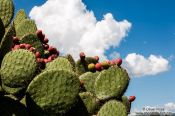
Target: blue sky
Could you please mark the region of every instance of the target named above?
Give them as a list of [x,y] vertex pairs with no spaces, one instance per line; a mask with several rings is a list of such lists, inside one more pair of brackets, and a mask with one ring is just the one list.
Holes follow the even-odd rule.
[[[174,4],[175,6],[175,1],[173,0],[130,0],[99,0],[101,1],[93,0],[83,0],[84,4],[86,4],[88,10],[92,10],[96,16],[97,20],[101,20],[103,17],[103,15],[109,12],[112,13],[114,18],[118,21],[126,19],[133,24],[126,38],[125,36],[125,40],[121,42],[119,47],[115,48],[111,48],[104,53],[108,56],[114,51],[118,51],[123,59],[130,53],[136,53],[141,54],[146,57],[149,57],[149,54],[160,55],[169,60],[170,67],[168,71],[152,76],[144,76],[140,78],[132,78],[128,89],[126,93],[127,96],[134,95],[138,98],[136,100],[133,104],[132,108],[140,109],[144,106],[158,106],[156,105],[162,106],[167,103],[171,102],[175,103],[175,91],[174,93],[175,85],[175,59],[173,58],[175,55],[175,9]],[[43,4],[46,0],[32,0],[28,1],[24,0],[14,0],[15,5],[16,7],[16,11],[21,8],[25,9],[28,14],[33,7]]]

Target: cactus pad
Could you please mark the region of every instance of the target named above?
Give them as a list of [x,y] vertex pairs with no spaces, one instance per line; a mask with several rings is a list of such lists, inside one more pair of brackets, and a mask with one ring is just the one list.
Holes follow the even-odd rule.
[[131,104],[128,100],[127,96],[122,96],[122,102],[125,106],[127,110],[128,115],[130,113],[131,105]]
[[23,20],[27,19],[27,16],[24,10],[25,9],[20,9],[16,14],[16,16],[13,22],[14,22],[15,27],[17,27]]
[[32,47],[33,47],[37,50],[35,51],[39,51],[41,55],[44,55],[44,50],[43,46],[41,42],[37,36],[38,35],[32,34],[28,34],[24,36],[23,36],[20,41],[20,43],[24,43],[32,45]]
[[79,93],[80,97],[85,105],[87,109],[89,114],[95,114],[95,112],[99,107],[99,101],[94,97],[92,93],[88,92],[82,92],[84,93]]
[[99,111],[97,115],[98,116],[127,116],[126,107],[120,102],[115,100],[111,100],[109,101],[103,105],[101,109]]
[[[76,74],[72,72],[64,70],[58,70],[54,69],[56,70],[49,70],[45,71],[33,79],[32,81],[29,85],[27,91],[28,97],[32,99],[35,103],[38,106],[42,109],[45,114],[50,115],[58,115],[64,113],[66,113],[73,105],[77,100],[78,98],[79,89],[80,83]],[[31,105],[27,103],[27,97],[26,100],[27,105]]]
[[3,37],[5,32],[5,28],[3,23],[0,17],[0,43],[2,38]]
[[10,26],[10,28],[8,28],[0,44],[0,65],[1,63],[1,62],[6,53],[7,53],[11,50],[13,43],[13,37],[15,34],[15,30],[13,26]]
[[15,88],[22,87],[26,87],[29,83],[33,77],[35,73],[37,64],[36,63],[35,55],[31,52],[30,52],[26,50],[20,49],[18,50],[12,51],[5,55],[5,56],[2,62],[1,67],[1,79],[3,84],[9,87]]
[[70,54],[67,54],[66,57],[72,65],[74,70],[75,71],[76,71],[75,64],[75,62],[73,58]]
[[16,28],[16,35],[18,38],[22,38],[25,34],[26,35],[30,33],[35,34],[37,30],[37,29],[36,25],[34,21],[29,19],[26,19],[22,21]]
[[61,57],[57,57],[56,59],[51,62],[47,63],[46,68],[45,70],[56,69],[62,69],[66,70],[73,71],[73,67],[71,63],[70,63],[68,59]]
[[97,97],[98,98],[102,100],[113,98],[115,97],[120,98],[126,90],[128,86],[129,82],[129,80],[130,80],[128,75],[126,71],[122,68],[115,66],[113,67],[111,67],[107,70],[103,70],[96,79],[95,86],[95,93]]
[[94,92],[94,87],[95,81],[97,77],[99,74],[99,72],[91,73],[93,72],[87,72],[85,73],[80,76],[79,77],[80,81],[83,82],[84,88],[85,86],[86,91],[94,93],[95,91]]
[[5,27],[7,27],[10,23],[14,15],[14,8],[13,1],[11,0],[0,0],[0,17],[2,20]]

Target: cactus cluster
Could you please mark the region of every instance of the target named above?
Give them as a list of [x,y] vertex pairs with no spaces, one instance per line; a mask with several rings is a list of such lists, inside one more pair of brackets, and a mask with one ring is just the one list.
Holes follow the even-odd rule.
[[58,50],[54,47],[48,44],[48,39],[42,31],[37,29],[37,27],[34,21],[28,18],[24,10],[19,10],[16,14],[15,18],[13,18],[14,14],[14,6],[12,0],[0,0],[0,116],[90,116],[94,115],[99,116],[125,116],[130,112],[131,104],[135,100],[135,96],[130,96],[130,98],[124,96],[125,91],[126,91],[130,81],[129,75],[125,69],[121,67],[122,59],[118,58],[110,61],[99,62],[99,56],[91,57],[86,57],[85,53],[81,52],[80,57],[76,62],[70,54],[61,57]]

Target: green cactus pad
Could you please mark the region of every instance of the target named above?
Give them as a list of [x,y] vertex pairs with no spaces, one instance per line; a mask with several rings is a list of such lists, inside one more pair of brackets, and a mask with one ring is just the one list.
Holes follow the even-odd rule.
[[36,34],[28,34],[24,36],[23,36],[20,41],[20,43],[22,43],[31,44],[33,48],[34,47],[36,50],[37,52],[38,50],[43,57],[44,53],[44,49],[43,46],[41,42],[37,36]]
[[22,21],[16,28],[16,36],[21,39],[23,36],[29,34],[29,33],[34,34],[36,33],[37,29],[37,27],[34,21],[29,19],[26,19]]
[[21,49],[13,51],[12,51],[6,54],[2,62],[1,67],[1,79],[3,84],[9,87],[14,88],[26,87],[30,82],[32,80],[36,70],[37,65],[35,55],[27,50]]
[[15,30],[13,26],[10,26],[10,28],[8,28],[0,44],[0,65],[1,63],[1,62],[6,53],[7,53],[11,50],[13,43],[13,37],[15,34]]
[[75,62],[73,58],[70,54],[67,54],[66,57],[72,65],[73,66],[73,70],[76,71],[75,64]]
[[86,57],[85,59],[87,63],[88,64],[92,64],[90,63],[96,64],[98,61],[93,57]]
[[4,35],[5,31],[5,28],[3,23],[0,17],[0,42],[1,44],[1,40]]
[[86,91],[94,93],[95,91],[94,92],[94,87],[95,81],[97,77],[99,74],[99,72],[91,73],[93,72],[87,72],[85,73],[80,76],[79,77],[80,80],[83,84],[86,90]]
[[101,107],[101,108],[98,113],[97,116],[127,116],[127,114],[126,107],[120,102],[115,100],[111,100],[107,102]]
[[115,98],[120,98],[126,90],[128,86],[129,82],[129,79],[130,81],[127,71],[122,68],[115,66],[113,67],[111,67],[107,70],[103,70],[96,79],[95,86],[95,93],[98,99],[99,98],[101,100],[109,99],[112,98],[117,97]]
[[15,26],[15,29],[23,20],[27,19],[27,16],[24,10],[25,9],[20,9],[16,14],[16,16],[13,22]]
[[79,61],[76,62],[76,73],[80,75],[88,71],[88,66],[86,61],[77,60]]
[[2,83],[2,87],[5,92],[13,95],[17,95],[21,93],[25,88],[23,87],[14,88],[10,87],[7,86]]
[[131,104],[128,100],[127,96],[122,96],[122,102],[125,106],[127,110],[128,115],[130,113],[131,105]]
[[3,116],[29,116],[27,112],[27,110],[24,105],[23,105],[17,101],[14,100],[8,97],[0,97],[0,115]]
[[[33,105],[28,102],[28,98],[29,98],[43,111],[45,115],[57,115],[66,113],[74,104],[77,100],[80,86],[80,83],[78,78],[76,74],[72,72],[64,70],[59,70],[53,69],[55,70],[49,70],[45,71],[33,79],[31,83],[29,85],[27,91],[26,102],[27,106],[31,106]],[[33,112],[33,110],[36,108],[32,107],[29,108],[35,108],[29,110]]]
[[0,0],[0,17],[2,20],[5,27],[7,27],[10,23],[14,15],[14,8],[13,1],[11,0]]
[[82,92],[84,93],[79,93],[79,95],[86,107],[89,114],[95,114],[95,112],[99,107],[99,101],[95,98],[93,94],[89,92]]
[[51,62],[47,63],[46,66],[45,70],[56,69],[62,69],[71,71],[75,71],[73,69],[73,67],[69,61],[68,59],[61,57],[57,57],[56,59]]

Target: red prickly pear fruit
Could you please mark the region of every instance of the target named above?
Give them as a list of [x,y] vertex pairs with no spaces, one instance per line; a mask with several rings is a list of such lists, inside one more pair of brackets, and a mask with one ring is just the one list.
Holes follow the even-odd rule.
[[117,58],[116,61],[117,66],[120,66],[122,63],[122,59],[121,58]]
[[115,60],[111,60],[110,63],[111,66],[117,65],[116,64]]
[[20,45],[15,45],[13,49],[13,50],[20,49]]
[[54,47],[50,46],[49,45],[48,51],[50,52],[52,52],[56,49]]
[[94,58],[98,61],[99,61],[99,56],[95,56]]
[[46,49],[46,51],[49,47],[49,45],[48,44],[44,44],[44,49]]
[[18,44],[19,42],[19,38],[15,37],[13,37],[13,42],[14,44]]
[[43,43],[46,44],[49,42],[48,38],[44,38]]
[[35,50],[34,46],[33,48],[32,46],[29,50],[30,52],[34,52]]
[[46,35],[42,33],[42,30],[37,30],[37,32],[36,33],[38,38],[42,41],[44,40],[45,36]]
[[40,37],[43,35],[42,30],[37,30],[36,33],[37,36]]
[[49,62],[48,59],[44,59],[44,62],[47,63]]
[[104,69],[108,69],[110,65],[111,64],[107,61],[103,61],[102,63],[101,61],[101,64]]
[[40,58],[41,56],[40,52],[36,52],[35,54],[36,58]]
[[133,102],[136,98],[135,96],[130,96],[128,100],[129,102]]
[[30,49],[32,46],[33,45],[27,44],[25,46],[26,49]]
[[21,49],[25,49],[25,45],[27,44],[21,44],[19,45]]
[[94,71],[95,69],[95,64],[92,63],[88,65],[88,70],[90,71]]
[[81,60],[84,60],[85,58],[85,53],[83,52],[82,51],[79,55]]
[[101,63],[97,63],[95,66],[95,68],[97,71],[101,71],[102,70],[102,66]]

